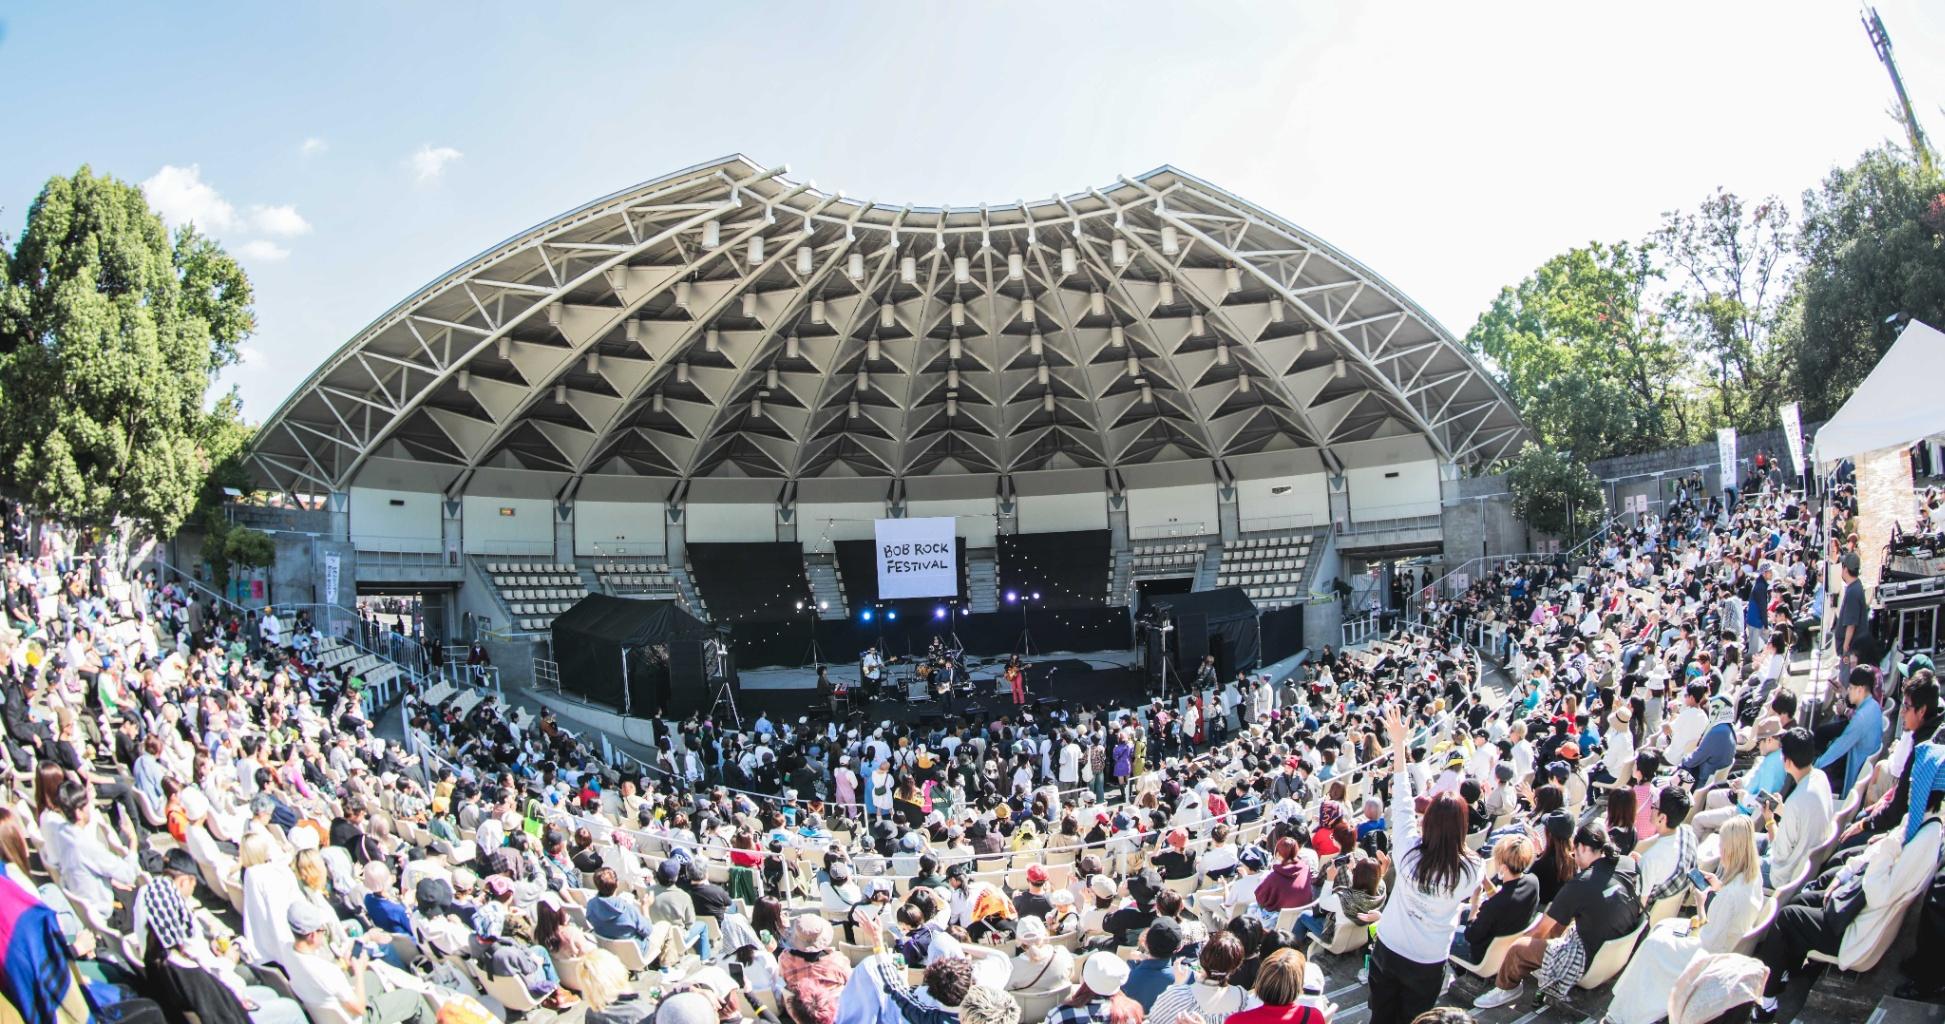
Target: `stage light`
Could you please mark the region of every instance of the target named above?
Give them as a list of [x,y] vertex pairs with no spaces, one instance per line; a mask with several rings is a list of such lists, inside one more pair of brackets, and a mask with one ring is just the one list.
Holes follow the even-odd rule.
[[950,321],[953,327],[963,327],[966,321],[966,308],[963,301],[954,301],[950,307]]
[[946,376],[947,387],[952,390],[957,390],[960,385],[960,375],[956,366],[954,367],[949,367]]
[[677,363],[675,378],[678,384],[688,384],[690,375],[689,363],[685,361]]
[[763,418],[762,398],[758,397],[754,397],[750,400],[749,407],[750,417],[759,419]]
[[874,362],[879,361],[882,357],[882,345],[879,339],[875,335],[867,340],[867,359]]
[[765,386],[773,391],[780,387],[780,371],[776,366],[772,365],[766,369],[765,378]]
[[810,245],[800,245],[796,251],[796,268],[799,276],[809,276],[814,270],[814,253]]
[[1284,305],[1282,298],[1273,298],[1269,304],[1270,321],[1274,322],[1283,322],[1285,314]]
[[624,322],[624,335],[627,341],[631,343],[639,343],[641,322],[638,320],[631,319]]
[[598,375],[600,371],[600,352],[592,350],[586,354],[586,371],[590,374],[594,374]]
[[1239,268],[1233,266],[1225,269],[1225,285],[1226,291],[1233,293],[1241,290],[1242,285],[1241,272]]
[[1023,280],[1024,273],[1023,258],[1022,254],[1016,251],[1008,253],[1007,260],[1007,276],[1009,280],[1016,281]]
[[879,327],[887,329],[896,326],[896,314],[895,307],[888,302],[879,308],[878,315]]
[[819,611],[823,611],[828,610],[829,604],[827,600],[819,600],[817,606]]
[[1190,320],[1191,327],[1190,332],[1192,336],[1199,337],[1206,333],[1206,322],[1204,316],[1198,312],[1192,314]]
[[917,276],[916,259],[907,255],[900,260],[900,277],[902,282],[907,285],[915,285]]
[[861,611],[860,616],[862,621],[869,622],[873,620],[873,611],[868,608]]
[[1032,600],[1040,600],[1041,596],[1040,592],[1033,592],[1031,596]]
[[800,600],[795,603],[795,607],[797,611],[803,611],[805,607],[805,602]]
[[1044,354],[1044,336],[1037,330],[1030,334],[1029,339],[1028,347],[1030,354],[1037,358]]
[[1009,590],[1005,595],[1005,600],[1009,603],[1013,603],[1017,602],[1018,598],[1017,592]]
[[943,606],[937,606],[934,615],[935,620],[944,620],[947,616],[947,609]]
[[864,392],[870,390],[870,378],[868,369],[861,366],[857,372],[856,383],[856,387],[859,392]]
[[1347,373],[1347,366],[1345,361],[1341,356],[1333,361],[1333,376],[1338,379],[1343,379]]
[[564,405],[568,402],[568,387],[564,384],[557,384],[554,390],[554,403]]
[[953,258],[953,277],[956,284],[967,284],[971,282],[970,263],[968,257],[962,255]]
[[898,617],[896,610],[887,610],[886,615],[887,619],[890,620],[895,621]]
[[863,253],[853,251],[847,256],[847,276],[854,282],[862,281],[865,275],[865,263]]
[[811,302],[810,318],[813,323],[821,324],[825,322],[826,316],[826,309],[824,300],[821,298],[816,298]]
[[757,297],[755,293],[750,291],[746,291],[741,294],[739,301],[742,316],[749,319],[756,319],[756,303]]
[[462,392],[469,392],[471,375],[469,370],[461,370],[457,376],[457,387]]
[[1175,303],[1175,286],[1171,280],[1162,280],[1158,285],[1159,294],[1158,305],[1162,307],[1172,307]]
[[1243,372],[1239,374],[1237,383],[1239,392],[1248,393],[1252,390],[1252,380],[1247,372]]
[[714,249],[720,247],[721,227],[719,221],[711,220],[702,225],[702,243],[705,248]]
[[693,298],[693,285],[688,281],[681,281],[675,286],[674,299],[675,305],[685,310],[690,308]]
[[1089,297],[1090,314],[1094,316],[1102,316],[1106,314],[1106,298],[1103,292],[1096,290],[1091,290]]
[[661,414],[666,411],[666,401],[662,392],[658,391],[653,394],[652,401],[652,408],[654,413]]
[[509,359],[511,340],[509,336],[502,335],[496,343],[496,354],[499,359],[504,360]]
[[1110,326],[1109,339],[1109,343],[1110,347],[1117,348],[1125,347],[1125,332],[1123,327],[1118,324]]
[[720,351],[721,331],[715,327],[711,327],[705,333],[704,340],[706,352],[713,354]]
[[1037,309],[1035,301],[1031,296],[1022,299],[1020,307],[1020,314],[1023,321],[1027,323],[1035,322],[1037,314]]
[[1141,368],[1138,357],[1132,354],[1127,357],[1126,364],[1126,372],[1129,377],[1139,377],[1141,374]]
[[948,349],[947,347],[948,358],[955,361],[963,357],[963,341],[956,335],[951,335],[948,340]]
[[752,266],[760,265],[764,258],[764,237],[760,235],[754,235],[748,240],[747,251],[747,262]]
[[1072,246],[1066,246],[1060,250],[1060,263],[1062,276],[1071,276],[1077,271],[1077,252]]
[[1229,348],[1226,343],[1220,343],[1216,350],[1215,360],[1217,365],[1226,366],[1230,364],[1230,357]]
[[1307,353],[1313,351],[1318,347],[1318,332],[1313,328],[1305,331],[1302,335],[1302,352]]
[[1116,238],[1111,241],[1110,248],[1110,256],[1112,265],[1117,269],[1124,269],[1129,265],[1130,259],[1128,244],[1124,238]]
[[801,348],[800,338],[797,335],[793,334],[786,337],[785,354],[786,358],[794,360],[800,358]]

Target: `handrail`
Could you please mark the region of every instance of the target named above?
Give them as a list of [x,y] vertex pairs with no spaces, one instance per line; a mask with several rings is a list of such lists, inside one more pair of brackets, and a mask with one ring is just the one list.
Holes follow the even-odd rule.
[[[158,551],[150,557],[160,572],[164,571],[176,578],[166,582],[175,582],[202,593],[230,609],[238,616],[246,618],[251,611],[211,589],[180,568],[170,563]],[[424,675],[413,667],[403,664],[384,652],[369,648],[357,635],[337,635],[335,638],[369,655],[378,657],[398,670],[398,676],[412,684],[415,689],[424,686]],[[378,700],[389,704],[393,697],[390,681],[375,686],[377,693],[367,692],[374,705],[366,709],[368,713],[376,711]],[[337,607],[284,602],[282,607]],[[265,606],[272,609],[279,607],[279,603],[273,602]],[[314,619],[313,629],[319,624]]]

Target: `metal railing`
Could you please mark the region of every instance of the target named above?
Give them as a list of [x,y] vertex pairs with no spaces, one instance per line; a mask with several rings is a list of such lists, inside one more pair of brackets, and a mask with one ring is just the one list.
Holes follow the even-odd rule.
[[[410,664],[402,664],[383,651],[374,650],[362,642],[356,616],[349,609],[335,608],[349,619],[347,623],[324,622],[313,616],[313,624],[320,634],[335,638],[394,667],[397,671],[393,678],[368,688],[363,695],[366,713],[374,715],[402,693],[408,685],[414,690],[423,689],[427,675]],[[161,558],[159,552],[152,557],[161,582],[172,582],[201,593],[240,617],[246,617],[251,611],[207,587],[192,575]],[[269,608],[328,607],[293,603],[273,603]]]
[[1204,536],[1209,532],[1203,522],[1171,522],[1164,524],[1131,528],[1129,532],[1130,540],[1150,540],[1183,539]]
[[561,683],[558,662],[537,657],[532,660],[534,685],[535,690],[561,692]]
[[415,537],[376,535],[354,535],[350,538],[354,546],[361,554],[368,552],[378,554],[428,554],[443,557],[444,547],[442,537]]
[[551,558],[555,553],[554,541],[520,540],[483,540],[467,545],[463,554],[472,555],[538,557],[545,556]]
[[1239,532],[1244,535],[1260,533],[1315,530],[1318,524],[1316,516],[1309,513],[1252,517],[1239,520]]

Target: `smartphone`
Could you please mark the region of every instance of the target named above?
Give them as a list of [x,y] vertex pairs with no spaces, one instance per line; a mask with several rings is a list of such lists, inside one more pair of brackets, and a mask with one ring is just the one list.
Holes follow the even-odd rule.
[[1705,891],[1710,888],[1710,882],[1706,875],[1698,868],[1692,868],[1687,875],[1691,883],[1696,889]]

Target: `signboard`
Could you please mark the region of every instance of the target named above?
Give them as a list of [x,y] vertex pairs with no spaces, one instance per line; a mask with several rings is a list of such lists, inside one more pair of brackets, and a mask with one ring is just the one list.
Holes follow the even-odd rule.
[[957,596],[958,578],[955,516],[874,520],[874,532],[879,596],[883,599],[942,597]]
[[1720,465],[1720,487],[1725,490],[1737,487],[1740,483],[1737,472],[1737,434],[1733,427],[1718,428],[1718,450]]
[[1791,402],[1781,406],[1780,415],[1794,475],[1801,476],[1805,470],[1802,430],[1800,414],[1800,403]]
[[341,556],[335,553],[326,553],[325,558],[324,604],[337,605],[341,570]]

